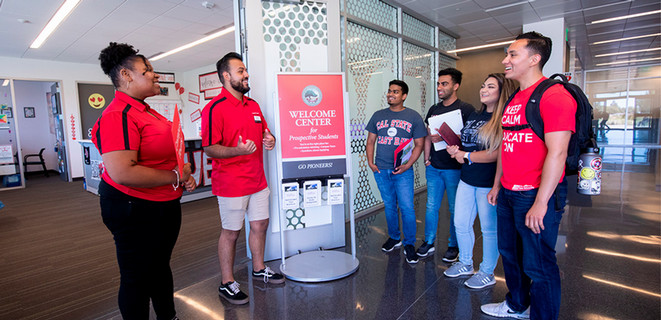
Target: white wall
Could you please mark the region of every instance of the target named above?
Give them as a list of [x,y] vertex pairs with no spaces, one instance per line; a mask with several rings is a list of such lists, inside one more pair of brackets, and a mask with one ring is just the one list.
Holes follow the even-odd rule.
[[[58,170],[58,163],[57,154],[54,149],[56,139],[55,134],[50,131],[49,113],[52,111],[48,108],[46,92],[50,92],[50,87],[55,82],[23,81],[14,81],[14,88],[16,107],[14,117],[17,122],[22,155],[33,154],[38,154],[41,148],[47,148],[44,152],[44,157],[47,169],[52,170]],[[25,118],[24,113],[24,107],[31,107],[35,108],[35,118]],[[43,169],[35,165],[28,166],[28,171],[39,171]],[[31,161],[38,161],[38,158],[34,157],[29,159]]]
[[[0,78],[10,78],[18,80],[60,81],[61,85],[61,95],[67,145],[70,175],[72,178],[83,177],[82,151],[78,141],[83,138],[80,126],[80,114],[78,102],[77,82],[111,84],[110,80],[102,71],[98,64],[89,64],[71,63],[29,59],[23,59],[7,57],[0,57]],[[71,128],[72,116],[76,129]],[[22,108],[16,110],[22,112]],[[26,147],[24,142],[22,147]]]

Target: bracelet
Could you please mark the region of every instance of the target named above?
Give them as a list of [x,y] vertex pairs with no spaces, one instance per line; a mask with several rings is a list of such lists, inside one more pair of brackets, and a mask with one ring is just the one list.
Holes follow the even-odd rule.
[[470,158],[471,152],[468,152],[467,155],[468,160],[468,164],[470,165],[474,162],[471,161],[471,156]]
[[171,170],[176,174],[176,183],[173,183],[172,185],[175,191],[177,190],[180,184],[180,177],[178,171],[175,169]]

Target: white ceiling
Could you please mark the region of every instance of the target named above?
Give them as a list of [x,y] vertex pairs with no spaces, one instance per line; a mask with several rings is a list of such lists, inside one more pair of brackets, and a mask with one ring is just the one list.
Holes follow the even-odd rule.
[[[98,64],[98,54],[111,41],[129,43],[147,57],[170,50],[201,38],[214,31],[233,24],[233,0],[211,0],[215,5],[211,10],[202,6],[202,0],[82,0],[78,6],[42,46],[37,49],[29,49],[30,45],[64,0],[0,0],[0,56]],[[184,71],[215,63],[221,56],[230,51],[235,51],[234,34],[230,33],[214,40],[157,61],[153,63],[155,69],[163,71]],[[30,23],[21,23],[18,19],[26,19]]]
[[[661,9],[661,2],[656,0],[532,0],[527,2],[519,0],[389,0],[411,10],[461,36],[457,41],[457,49],[511,40],[521,33],[523,24],[549,20],[564,17],[569,33],[570,44],[575,48],[586,69],[593,69],[600,63],[648,58],[661,57],[661,51],[656,51],[596,58],[595,55],[661,47],[661,36],[596,45],[589,44],[599,41],[657,33],[661,33],[661,13],[635,18],[591,25],[591,21],[657,10]],[[492,10],[503,6],[507,8]]]
[[[212,32],[233,24],[233,0],[207,0],[216,5],[209,10],[202,5],[203,0],[83,0],[40,49],[29,49],[30,44],[64,0],[0,0],[0,56],[98,64],[98,54],[110,41],[130,43],[148,57],[199,39]],[[661,56],[661,51],[599,58],[593,58],[598,54],[661,47],[660,36],[599,45],[588,44],[597,41],[661,32],[661,14],[593,25],[588,24],[595,20],[661,9],[661,3],[657,0],[539,0],[487,12],[486,10],[521,2],[521,0],[385,0],[391,3],[397,3],[425,18],[458,34],[457,47],[461,48],[512,39],[521,32],[522,24],[564,17],[570,32],[570,40],[587,69],[593,69],[596,63]],[[154,62],[155,69],[165,71],[183,71],[212,64],[224,53],[235,50],[234,37],[231,33],[217,39]],[[18,19],[25,19],[30,23],[22,23]]]

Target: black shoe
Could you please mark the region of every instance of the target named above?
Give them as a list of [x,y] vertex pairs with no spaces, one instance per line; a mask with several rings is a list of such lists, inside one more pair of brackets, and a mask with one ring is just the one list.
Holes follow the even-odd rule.
[[285,280],[283,275],[279,273],[272,271],[268,266],[263,269],[259,271],[255,272],[256,271],[252,271],[252,276],[255,278],[262,278],[265,284],[271,282],[269,283],[277,284],[284,283]]
[[432,253],[435,252],[434,244],[432,243],[423,242],[421,246],[419,247],[417,251],[417,255],[421,257],[426,257],[427,255]]
[[391,251],[395,248],[401,247],[402,244],[400,240],[396,240],[391,238],[387,238],[389,239],[384,243],[382,247],[382,251],[386,252],[390,252]]
[[443,257],[442,260],[446,262],[453,262],[457,261],[459,250],[457,247],[448,247],[448,248]]
[[239,285],[236,281],[231,281],[221,285],[218,289],[220,296],[224,298],[229,302],[233,304],[245,304],[249,302],[249,297],[239,289]]
[[412,245],[405,245],[404,248],[404,253],[406,257],[406,261],[411,264],[414,264],[418,262],[418,256],[415,251],[415,247]]

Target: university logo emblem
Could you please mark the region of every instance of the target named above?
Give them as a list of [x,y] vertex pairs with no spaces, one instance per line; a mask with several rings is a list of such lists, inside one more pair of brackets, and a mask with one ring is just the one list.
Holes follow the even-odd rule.
[[322,93],[320,89],[316,86],[312,85],[308,85],[310,86],[305,87],[302,92],[302,98],[305,104],[311,107],[317,106],[321,101],[322,99]]

